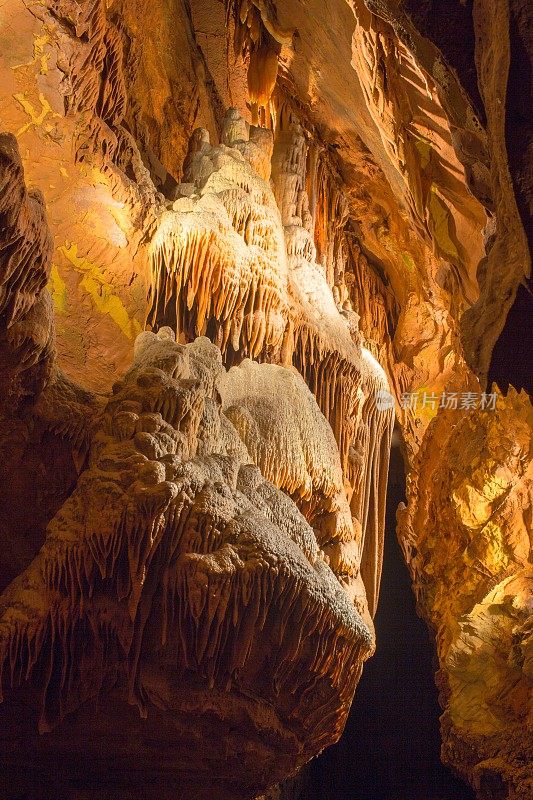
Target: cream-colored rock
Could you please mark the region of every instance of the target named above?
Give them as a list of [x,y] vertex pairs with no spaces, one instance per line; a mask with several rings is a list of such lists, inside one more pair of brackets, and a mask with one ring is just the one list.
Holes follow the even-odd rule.
[[[116,385],[92,438],[87,468],[81,473],[74,491],[48,525],[46,541],[34,560],[0,597],[0,670],[4,677],[4,703],[9,703],[11,692],[44,671],[40,728],[71,739],[71,753],[80,734],[76,714],[81,705],[101,692],[113,674],[115,687],[123,687],[122,701],[115,699],[114,713],[127,708],[127,693],[149,720],[152,712],[170,716],[176,728],[175,739],[165,742],[175,755],[174,780],[188,770],[198,773],[198,786],[236,785],[248,797],[301,765],[341,733],[363,659],[372,650],[372,635],[320,551],[314,532],[289,497],[263,478],[229,423],[222,423],[216,388],[225,374],[218,349],[205,338],[186,346],[176,344],[168,330],[157,335],[145,333],[137,343],[134,365]],[[232,726],[239,715],[242,767],[230,773],[220,741],[230,743]],[[211,716],[209,741],[203,740],[201,756],[190,729],[204,713]],[[298,405],[309,405],[323,430],[328,428],[301,378],[295,384]],[[139,755],[132,744],[113,774],[120,781]],[[278,462],[291,455],[281,441],[276,448]],[[202,776],[201,759],[210,752],[211,770]],[[246,729],[262,743],[255,750],[244,733]],[[335,478],[342,484],[338,453]],[[191,746],[182,749],[185,729]],[[329,448],[336,453],[332,431]]]

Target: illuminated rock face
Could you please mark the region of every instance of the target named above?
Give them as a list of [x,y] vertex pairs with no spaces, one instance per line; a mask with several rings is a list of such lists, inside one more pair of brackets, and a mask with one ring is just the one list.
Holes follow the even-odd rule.
[[[287,132],[280,134],[274,148],[270,132],[248,126],[233,108],[225,116],[221,146],[211,147],[207,131],[198,130],[193,134],[184,167],[184,182],[177,188],[181,195],[162,216],[151,243],[152,307],[149,319],[155,325],[169,322],[187,338],[208,333],[230,363],[245,356],[297,367],[316,397],[318,405],[334,430],[329,449],[339,449],[340,459],[332,513],[343,509],[344,523],[325,519],[323,536],[348,583],[358,580],[360,559],[371,611],[375,613],[381,568],[386,480],[393,408],[376,409],[377,392],[388,392],[387,376],[371,354],[362,347],[355,313],[340,308],[319,264],[313,237],[314,223],[305,186],[307,146],[301,128],[292,122]],[[283,443],[287,455],[280,465],[275,449],[269,461],[261,461],[262,472],[285,490],[304,499],[312,516],[317,492],[332,493],[332,489],[310,480],[301,486],[293,476],[301,469],[295,454]],[[313,423],[299,418],[298,403],[293,403],[291,433],[301,428],[301,447],[313,448]],[[276,395],[291,394],[292,385],[273,371],[271,388],[272,424],[277,427]],[[262,383],[252,372],[242,379],[242,397],[252,385],[259,403],[268,403]],[[253,433],[246,444],[259,454],[260,443]],[[284,474],[271,474],[274,461]],[[271,173],[273,190],[267,181]]]
[[[228,418],[221,413],[216,384],[224,376],[222,395],[231,394],[233,379],[224,373],[218,349],[204,338],[185,347],[175,344],[167,328],[158,335],[146,333],[138,337],[133,367],[117,384],[93,430],[86,469],[80,475],[76,488],[48,525],[46,541],[33,563],[3,592],[0,625],[0,657],[7,694],[34,677],[42,692],[41,733],[57,729],[59,738],[96,735],[101,749],[101,720],[76,713],[98,693],[113,689],[116,714],[135,702],[143,717],[166,716],[174,734],[164,744],[174,754],[168,780],[194,781],[202,788],[219,783],[247,795],[286,774],[338,736],[363,660],[372,647],[372,635],[329,567],[313,531],[290,499],[262,477]],[[139,756],[154,758],[131,742],[122,752],[113,777],[120,784]],[[340,473],[335,448],[311,455],[309,466],[316,473]],[[310,405],[317,431],[329,429],[302,380],[294,378],[299,406]],[[209,774],[203,775],[199,747],[210,762]],[[265,422],[260,413],[249,417],[261,429]],[[258,368],[269,379],[267,365]]]
[[[497,789],[501,797],[529,797],[532,787],[531,763],[533,756],[531,730],[532,652],[531,623],[531,600],[533,596],[533,576],[531,565],[532,456],[533,408],[527,394],[510,389],[494,410],[448,411],[433,420],[409,483],[408,508],[399,511],[399,534],[410,569],[418,600],[433,627],[441,666],[439,681],[447,709],[443,718],[445,757],[470,778],[482,798]],[[450,464],[460,465],[451,471]]]
[[2,7],[0,78],[3,134],[0,139],[0,498],[0,640],[2,659],[2,763],[8,782],[25,771],[31,794],[60,756],[71,781],[102,790],[125,788],[221,798],[250,797],[291,774],[340,735],[364,660],[374,648],[372,619],[378,600],[388,453],[395,404],[409,476],[408,508],[400,513],[399,532],[421,611],[436,635],[443,719],[443,756],[471,782],[482,800],[524,800],[531,796],[531,485],[531,404],[511,389],[494,410],[445,410],[437,402],[409,406],[402,398],[483,389],[491,352],[530,260],[526,235],[531,190],[525,59],[531,51],[527,4],[517,0],[452,4],[350,0],[323,2],[156,0],[149,5],[133,0],[9,0]]
[[[45,282],[50,268],[51,245],[40,197],[28,194],[14,137],[2,137],[2,176],[9,204],[4,215],[8,243],[1,265],[6,299],[3,320],[9,391],[4,423],[50,430],[49,453],[71,451],[71,467],[57,509],[42,509],[51,516],[41,542],[29,542],[38,552],[23,568],[5,563],[13,579],[0,598],[0,668],[4,730],[26,702],[34,710],[22,725],[27,743],[21,749],[4,739],[2,761],[7,780],[17,782],[21,756],[30,761],[27,780],[38,782],[60,752],[66,751],[64,781],[82,781],[87,770],[104,774],[113,785],[130,780],[140,759],[147,764],[143,780],[185,787],[189,795],[251,796],[294,771],[340,736],[363,664],[374,648],[372,618],[379,585],[383,532],[384,479],[392,422],[392,408],[377,409],[372,392],[388,385],[380,365],[353,344],[346,322],[330,300],[337,336],[345,339],[360,396],[361,484],[356,486],[362,521],[350,513],[354,487],[348,488],[334,432],[301,375],[285,366],[245,360],[226,373],[219,348],[205,337],[183,346],[169,327],[137,336],[132,366],[106,396],[95,397],[73,385],[58,371],[53,344],[53,327]],[[182,264],[178,250],[186,236],[174,236],[184,212],[174,211],[165,245],[170,250],[171,280],[179,280]],[[48,309],[43,334],[32,312],[40,302]],[[278,222],[280,257],[285,253],[282,223],[271,194],[272,214]],[[112,712],[100,714],[94,705],[100,696],[111,697]],[[6,529],[7,550],[17,551],[17,529]],[[190,311],[198,313],[203,285],[199,284]],[[258,270],[254,290],[262,298],[263,271]],[[193,232],[200,230],[205,215],[202,202]],[[254,171],[248,177],[266,192],[268,187]],[[159,764],[156,749],[165,748],[168,764]],[[159,253],[161,228],[154,235],[153,251]],[[222,171],[213,178],[224,186],[228,182]],[[243,182],[241,170],[233,169],[234,180]],[[32,338],[17,333],[25,323]],[[116,724],[127,738],[115,740]],[[220,263],[220,287],[227,278]],[[212,197],[208,206],[223,214]],[[73,467],[79,473],[70,491]]]

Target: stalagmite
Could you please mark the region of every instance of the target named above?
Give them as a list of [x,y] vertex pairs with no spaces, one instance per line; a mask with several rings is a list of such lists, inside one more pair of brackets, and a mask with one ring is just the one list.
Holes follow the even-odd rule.
[[[58,373],[34,406],[42,421],[83,453],[77,486],[52,516],[40,551],[0,597],[0,671],[4,698],[35,685],[41,697],[40,731],[70,730],[82,708],[110,683],[149,720],[154,708],[169,711],[184,701],[175,684],[191,675],[197,696],[189,712],[202,714],[210,691],[222,692],[247,713],[253,730],[262,729],[265,707],[274,717],[271,744],[248,770],[250,786],[264,787],[298,766],[340,735],[363,661],[373,650],[373,624],[382,554],[385,452],[391,427],[390,409],[378,412],[371,394],[388,386],[382,369],[360,347],[357,330],[339,311],[317,259],[305,186],[305,144],[298,129],[272,147],[272,134],[250,127],[231,109],[222,128],[225,144],[212,148],[205,130],[192,135],[180,196],[160,217],[152,241],[152,322],[159,333],[143,332],[136,339],[133,365],[101,404],[71,388]],[[364,442],[364,462],[348,487],[348,451],[356,436]],[[57,388],[70,391],[69,407],[78,414],[67,427],[57,428],[62,401]],[[232,782],[213,750],[212,778]],[[216,715],[221,732],[232,722],[223,706]],[[287,366],[242,360],[247,355],[286,362]],[[222,350],[205,338],[178,344],[208,330]],[[300,697],[296,706],[279,700],[292,695]],[[261,671],[266,675],[258,692],[255,681]],[[50,255],[44,252],[42,269],[46,275]],[[241,362],[226,373],[222,362]],[[273,191],[267,184],[273,158]],[[255,712],[242,698],[254,696]],[[288,736],[293,744],[280,761]]]

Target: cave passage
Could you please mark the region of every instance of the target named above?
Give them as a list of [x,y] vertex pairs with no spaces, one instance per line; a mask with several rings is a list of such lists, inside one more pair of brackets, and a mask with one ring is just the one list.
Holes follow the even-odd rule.
[[468,787],[443,766],[440,760],[439,708],[434,677],[433,648],[426,625],[417,615],[408,571],[396,537],[396,510],[400,502],[405,500],[405,473],[396,433],[393,440],[389,473],[384,560],[379,603],[376,618],[377,652],[365,665],[344,733],[339,743],[326,751],[311,764],[311,782],[316,792],[314,800],[471,800],[474,796]]
[[533,397],[533,341],[529,329],[533,315],[533,287],[520,285],[517,291],[516,297],[507,316],[503,329],[493,349],[488,378],[489,387],[494,382],[502,392],[507,393],[510,384],[519,391],[523,389]]

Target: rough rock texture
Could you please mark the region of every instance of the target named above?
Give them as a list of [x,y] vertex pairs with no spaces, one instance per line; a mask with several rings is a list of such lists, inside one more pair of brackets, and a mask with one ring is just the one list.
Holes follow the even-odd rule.
[[[223,369],[218,349],[204,338],[186,347],[175,344],[165,328],[157,337],[149,332],[138,337],[133,368],[116,384],[92,436],[87,468],[81,473],[76,488],[48,525],[45,543],[34,560],[3,594],[0,619],[0,658],[6,693],[34,678],[42,697],[39,727],[42,733],[57,728],[60,741],[74,737],[87,741],[94,731],[97,753],[102,746],[101,716],[88,710],[100,692],[113,690],[115,715],[128,701],[137,704],[143,718],[167,717],[174,734],[166,744],[165,780],[202,788],[222,785],[246,796],[298,766],[339,734],[363,659],[372,646],[372,636],[324,560],[313,531],[288,498],[263,478],[228,420],[222,418],[215,385]],[[121,743],[118,764],[108,768],[108,779],[123,780],[139,758],[151,756],[128,741]],[[16,781],[17,748],[4,739],[4,767]],[[64,781],[79,775],[88,753],[98,760],[94,747],[89,747],[80,764],[66,764]],[[206,729],[202,756],[210,761],[209,775],[202,776],[197,737]],[[301,378],[299,404],[315,403]],[[331,470],[328,458],[321,453],[315,469]],[[40,748],[43,759],[55,757],[45,744]],[[13,702],[23,703],[21,691]]]
[[[29,431],[63,422],[60,442],[48,440],[49,453],[69,453],[80,473],[72,490],[70,475],[58,475],[59,506],[39,509],[51,521],[20,550],[20,530],[6,519],[5,538],[20,562],[6,565],[7,577],[15,577],[0,597],[0,671],[2,728],[9,733],[19,716],[18,735],[3,737],[1,758],[5,788],[19,790],[49,778],[58,753],[64,753],[63,771],[50,788],[60,793],[92,774],[99,785],[179,787],[191,797],[217,790],[218,796],[247,797],[290,774],[340,735],[363,663],[374,647],[372,623],[363,581],[369,580],[371,604],[377,592],[382,534],[381,505],[375,511],[373,552],[369,556],[361,526],[352,519],[335,435],[301,376],[285,367],[246,361],[226,374],[219,349],[205,337],[181,346],[169,327],[137,336],[132,367],[113,385],[110,397],[97,399],[71,385],[54,366],[52,320],[48,314],[44,347],[35,349],[35,364],[47,366],[46,378],[33,385],[32,360],[10,394],[19,402],[5,406],[5,427],[25,423]],[[4,250],[6,308],[14,310],[3,317],[5,336],[12,349],[26,342],[11,335],[17,324],[31,326],[33,308],[44,295],[51,250],[43,209],[26,190],[14,138],[4,135],[2,173],[11,209],[5,224],[14,244]],[[376,433],[389,440],[392,421],[390,408],[365,416],[372,440]],[[379,469],[368,459],[369,483],[379,492]],[[97,709],[98,697],[111,698],[108,714]],[[28,764],[21,776],[21,758]]]
[[[344,532],[334,534],[337,540],[351,541],[354,520],[364,547],[362,569],[373,614],[377,603],[383,536],[385,487],[390,441],[392,406],[381,410],[375,408],[375,392],[389,390],[386,374],[370,353],[362,347],[355,314],[339,305],[316,258],[317,253],[313,238],[314,222],[305,185],[307,148],[301,128],[293,121],[273,148],[270,132],[250,126],[231,108],[224,120],[221,146],[211,147],[207,131],[199,129],[192,137],[184,169],[184,182],[177,187],[178,198],[162,216],[151,243],[152,305],[149,318],[154,325],[169,323],[187,338],[209,333],[229,363],[246,355],[297,367],[316,396],[318,404],[334,430],[330,450],[340,449],[340,461],[336,485],[335,511],[344,504]],[[310,502],[310,515],[318,492],[332,493],[331,487],[297,477],[301,460],[284,445],[292,474],[272,474],[272,459],[260,465],[265,473],[290,494],[296,492]],[[290,384],[279,384],[274,371],[270,390],[258,385],[252,373],[243,378],[243,395],[252,388],[264,406],[268,401],[267,392],[272,392],[273,420],[281,411],[275,408],[275,394],[290,396]],[[310,449],[313,428],[295,403],[291,435],[300,427],[302,443]],[[258,454],[261,444],[254,431],[246,442]],[[347,553],[335,555],[350,573],[348,550],[335,544]],[[272,161],[272,191],[268,182]],[[326,520],[324,536],[329,539]],[[348,485],[343,486],[342,471]]]
[[[471,782],[482,800],[523,800],[531,795],[530,542],[531,404],[511,388],[494,409],[440,407],[441,392],[479,393],[485,386],[492,351],[520,283],[529,276],[531,232],[531,9],[524,0],[333,0],[308,2],[261,0],[153,0],[148,6],[135,0],[6,0],[0,11],[0,162],[0,455],[0,579],[5,702],[0,705],[8,791],[16,774],[30,794],[45,781],[59,753],[71,772],[70,786],[47,786],[52,797],[79,790],[149,792],[201,792],[222,797],[250,796],[287,775],[340,735],[363,659],[374,648],[371,619],[378,599],[388,452],[394,404],[404,439],[410,500],[398,527],[421,611],[436,634],[445,758]],[[98,692],[107,713],[93,711]],[[36,736],[38,716],[49,733]]]
[[[0,586],[2,590],[28,564],[42,542],[47,521],[68,494],[76,475],[76,467],[84,457],[87,420],[97,403],[93,397],[72,384],[58,371],[55,361],[54,332],[51,298],[46,286],[50,270],[52,243],[43,206],[43,198],[38,190],[26,191],[23,168],[15,137],[9,134],[0,134],[0,223],[3,235],[0,253],[0,274],[2,305],[0,316],[0,359],[3,391],[0,407],[0,480],[2,548],[0,555]],[[37,406],[40,410],[33,416],[27,412]],[[71,441],[67,445],[64,441],[65,433]]]
[[[409,506],[399,511],[399,536],[410,568],[417,599],[434,629],[440,665],[439,682],[446,711],[442,721],[445,733],[444,758],[470,778],[481,796],[528,798],[533,790],[533,738],[531,734],[532,664],[533,650],[531,605],[533,590],[531,517],[533,496],[533,408],[527,394],[510,389],[494,411],[445,412],[437,417],[428,430],[408,486]],[[450,464],[461,464],[461,470],[450,470]],[[450,592],[450,587],[461,587],[460,591]]]

